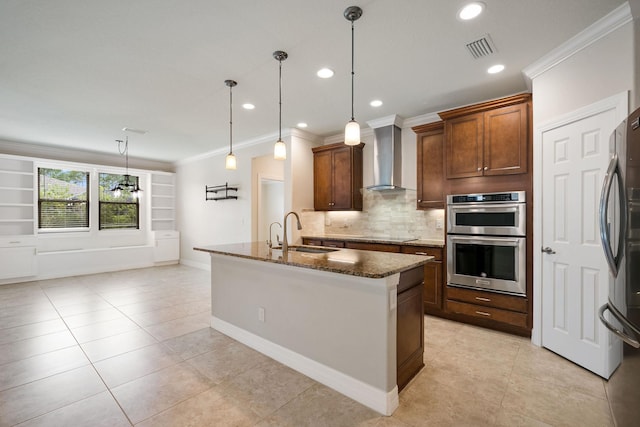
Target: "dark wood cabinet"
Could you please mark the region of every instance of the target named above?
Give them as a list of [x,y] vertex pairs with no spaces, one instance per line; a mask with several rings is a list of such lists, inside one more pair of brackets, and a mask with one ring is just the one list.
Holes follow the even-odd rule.
[[445,148],[445,173],[447,179],[520,174],[526,174],[528,170],[529,137],[530,133],[531,94],[523,94],[439,113],[444,122]]
[[362,210],[362,200],[363,164],[362,151],[364,144],[356,146],[348,146],[342,143],[313,147],[314,161],[314,209],[320,211],[345,210]]
[[397,253],[401,252],[401,248],[399,245],[379,243],[353,242],[346,242],[345,247],[350,249],[367,250],[376,251]]
[[437,314],[443,309],[443,289],[445,285],[443,278],[443,251],[441,248],[417,246],[402,246],[402,253],[429,256],[433,256],[434,260],[425,264],[423,269],[424,271],[424,282],[423,297],[425,313],[432,314]]
[[529,303],[528,298],[478,290],[453,287],[446,287],[447,296],[446,303],[447,312],[480,319],[489,324],[497,322],[514,328],[524,335],[528,334],[529,329],[528,320],[528,307]]
[[416,133],[417,181],[417,208],[421,209],[444,208],[445,201],[444,186],[444,122],[438,122],[414,127],[411,129]]
[[423,358],[424,352],[424,334],[423,289],[423,269],[419,267],[401,273],[398,286],[397,301],[397,330],[396,339],[397,379],[398,391],[402,390],[409,382],[424,366]]

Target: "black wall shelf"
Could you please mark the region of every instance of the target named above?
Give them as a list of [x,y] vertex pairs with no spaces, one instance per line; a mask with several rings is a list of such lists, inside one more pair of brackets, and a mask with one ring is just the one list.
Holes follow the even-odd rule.
[[[205,186],[205,200],[212,200],[216,201],[220,200],[237,199],[239,197],[235,194],[239,188],[235,187],[230,187],[227,182],[223,185],[211,186]],[[224,195],[218,196],[216,195],[220,192],[224,192]],[[217,196],[209,196],[213,194]],[[229,193],[232,192],[232,194]]]

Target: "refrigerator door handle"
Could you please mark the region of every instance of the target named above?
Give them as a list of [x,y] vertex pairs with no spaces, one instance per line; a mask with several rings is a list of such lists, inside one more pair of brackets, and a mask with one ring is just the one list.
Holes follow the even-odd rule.
[[[611,159],[604,181],[600,200],[599,215],[601,242],[610,271],[614,278],[616,278],[622,261],[624,250],[624,239],[626,231],[627,219],[625,190],[617,154]],[[611,236],[607,221],[611,188],[614,182],[614,177],[617,180],[620,206],[620,217],[618,246],[616,255],[614,255],[611,245]]]
[[[634,325],[630,323],[622,313],[618,311],[614,304],[609,301],[600,308],[598,313],[600,320],[608,329],[625,342],[635,348],[640,348],[640,339],[639,341],[640,331]],[[623,327],[621,330],[607,321],[604,316],[604,312],[609,310],[613,317],[621,323]]]

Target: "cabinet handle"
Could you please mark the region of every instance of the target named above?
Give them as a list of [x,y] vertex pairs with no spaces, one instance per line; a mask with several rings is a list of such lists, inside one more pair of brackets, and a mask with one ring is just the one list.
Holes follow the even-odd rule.
[[491,299],[489,298],[479,297],[475,297],[476,300],[486,302],[491,302]]
[[489,169],[488,168],[486,165],[484,168],[485,171]]
[[479,311],[475,311],[475,313],[480,315],[490,317],[491,315],[490,313]]
[[415,252],[416,255],[421,255],[425,256],[428,254],[425,252]]
[[22,242],[18,241],[10,241],[7,243],[12,244],[18,244]]
[[478,166],[477,171],[481,171],[483,169],[479,167]]
[[418,204],[419,203],[423,201],[420,199],[417,200]]

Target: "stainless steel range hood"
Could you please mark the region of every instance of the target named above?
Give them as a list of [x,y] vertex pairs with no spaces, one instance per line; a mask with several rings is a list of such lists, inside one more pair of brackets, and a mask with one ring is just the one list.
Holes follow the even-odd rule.
[[374,140],[373,149],[374,153],[373,166],[374,184],[366,188],[368,190],[378,191],[391,190],[404,190],[401,183],[402,175],[402,156],[401,133],[401,118],[395,115],[368,122],[366,123],[374,130]]

